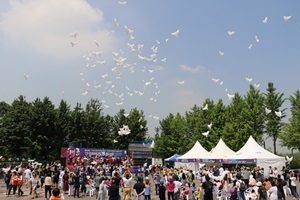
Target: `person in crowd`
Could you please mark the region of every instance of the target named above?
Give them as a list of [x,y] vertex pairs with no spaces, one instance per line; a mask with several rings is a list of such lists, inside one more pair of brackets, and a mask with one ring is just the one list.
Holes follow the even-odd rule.
[[144,197],[145,195],[145,200],[151,200],[151,187],[149,179],[146,179],[145,188]]
[[180,192],[182,184],[179,180],[178,182],[178,178],[176,178],[174,182],[175,186],[174,191],[174,198],[175,200],[179,200],[180,198],[180,194],[181,190]]
[[174,200],[174,191],[175,185],[173,180],[171,176],[170,178],[169,176],[168,181],[166,185],[168,193],[168,200],[172,199],[173,200]]
[[56,188],[54,188],[52,192],[52,197],[51,195],[50,200],[64,200],[65,199],[63,194],[60,193],[60,189]]
[[107,179],[108,178],[104,177],[103,178],[100,185],[99,186],[99,192],[97,198],[97,200],[105,200],[107,192],[107,187],[106,183]]
[[11,192],[11,189],[13,189],[13,195],[17,194],[16,193],[18,182],[17,172],[15,171],[13,171],[12,174],[10,181],[10,185],[9,190],[7,196],[9,196]]
[[46,176],[43,187],[44,187],[45,191],[45,199],[47,199],[48,197],[47,193],[48,194],[49,194],[49,199],[51,195],[52,180],[51,175],[51,174],[49,171],[46,175]]
[[164,181],[162,180],[160,181],[159,192],[159,199],[162,200],[166,200],[165,194],[166,192],[166,187],[164,185]]
[[22,197],[24,193],[22,189],[23,183],[23,176],[21,172],[18,172],[17,179],[18,177],[17,186],[18,190],[18,194],[19,198],[21,195]]
[[118,200],[119,198],[119,188],[116,184],[116,183],[115,179],[112,179],[112,181],[111,185],[108,190],[108,192],[109,200]]
[[95,184],[96,196],[96,200],[98,198],[99,188],[100,185],[102,181],[100,170],[99,169],[96,173],[94,180]]
[[126,172],[125,174],[125,178],[124,176],[122,180],[123,181],[123,185],[124,189],[122,200],[130,200],[131,196],[131,188],[132,174],[130,172]]
[[202,187],[204,190],[204,200],[213,200],[213,184],[210,180],[210,178],[208,174],[205,177],[205,181],[206,182],[202,183]]
[[32,191],[31,196],[32,194],[32,199],[36,198],[37,196],[37,190],[40,186],[40,181],[36,173],[34,172],[32,173],[32,177],[26,184],[26,185],[30,184],[32,189]]
[[298,199],[299,197],[299,195],[297,191],[297,186],[295,174],[291,169],[290,175],[290,179],[291,183],[290,181],[291,190],[293,197]]
[[276,184],[274,181],[271,181],[271,187],[268,191],[270,199],[271,200],[278,200],[278,192],[277,194],[278,190]]
[[8,195],[9,190],[10,186],[11,178],[12,175],[10,170],[8,170],[4,180],[6,185],[6,195]]
[[283,183],[283,180],[281,178],[277,178],[277,188],[278,200],[285,200],[285,195],[283,185],[284,187]]
[[68,194],[67,193],[69,189],[69,176],[68,171],[65,170],[64,174],[62,178],[63,184],[63,188],[64,194]]
[[76,195],[79,199],[79,193],[80,183],[80,179],[79,172],[76,172],[76,175],[74,177],[74,199]]
[[158,191],[160,184],[161,177],[158,171],[157,171],[154,177],[155,190],[155,194],[158,195]]
[[138,177],[138,180],[136,184],[135,182],[134,188],[133,186],[135,197],[136,195],[137,200],[144,200],[145,185],[144,184],[142,181],[142,178],[140,177]]
[[245,184],[243,180],[242,181],[242,177],[241,174],[237,174],[236,177],[237,179],[236,184],[237,192],[238,200],[246,200],[245,195],[245,187],[244,189],[245,185]]

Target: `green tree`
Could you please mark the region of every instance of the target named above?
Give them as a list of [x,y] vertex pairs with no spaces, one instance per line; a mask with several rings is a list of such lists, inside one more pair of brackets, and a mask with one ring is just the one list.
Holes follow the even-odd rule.
[[30,129],[30,117],[32,108],[31,104],[27,102],[24,96],[20,96],[13,101],[10,107],[4,107],[7,109],[1,120],[2,124],[1,132],[3,147],[2,145],[3,150],[7,156],[17,157],[21,158],[22,157],[27,157],[31,155],[27,152],[31,149],[30,148],[32,137]]
[[289,99],[291,106],[290,110],[291,112],[291,118],[289,118],[289,123],[285,124],[283,128],[283,132],[279,135],[279,139],[280,139],[282,145],[287,146],[287,148],[291,149],[300,150],[300,92],[298,89],[294,94],[294,96],[290,95]]
[[[282,128],[284,124],[281,119],[286,116],[284,112],[287,109],[281,109],[282,106],[285,100],[283,97],[285,93],[282,93],[276,92],[276,88],[274,88],[273,83],[269,82],[268,84],[267,93],[263,94],[265,95],[265,107],[271,110],[271,112],[270,113],[266,115],[266,124],[265,128],[267,136],[272,138],[273,142],[274,153],[276,154],[277,153],[276,146],[276,142],[278,138]],[[275,112],[279,112],[281,113],[281,117],[276,115]]]
[[85,113],[81,105],[78,102],[71,114],[71,118],[70,125],[71,128],[69,136],[69,142],[73,145],[77,147],[86,147],[86,136],[84,128],[85,126]]
[[[135,108],[130,111],[129,116],[125,116],[125,111],[126,110],[122,109],[114,116],[112,126],[112,136],[111,141],[115,140],[119,142],[113,145],[122,149],[127,149],[129,144],[133,141],[138,141],[145,140],[146,138],[146,134],[148,130],[147,127],[147,122],[145,119],[144,113],[143,111],[139,111]],[[124,125],[129,127],[128,128],[130,129],[131,133],[127,135],[119,135],[119,131]]]
[[56,135],[56,114],[55,107],[47,96],[42,101],[38,98],[32,103],[32,107],[31,111],[30,122],[31,141],[29,145],[30,147],[29,151],[32,157],[44,160],[50,160],[55,156],[50,154],[54,153],[49,150],[54,148],[51,146],[53,143],[53,136]]
[[250,85],[250,89],[244,97],[246,105],[243,113],[245,114],[244,117],[246,118],[245,129],[249,136],[251,135],[256,141],[261,141],[264,133],[265,118],[264,103],[264,97],[260,92],[260,91],[256,89],[253,85]]
[[223,131],[223,139],[226,144],[233,150],[236,151],[238,150],[245,144],[248,139],[250,135],[247,133],[247,129],[245,127],[247,123],[246,121],[245,112],[246,103],[244,99],[237,93],[236,93],[230,104],[227,108],[226,117],[226,122]]

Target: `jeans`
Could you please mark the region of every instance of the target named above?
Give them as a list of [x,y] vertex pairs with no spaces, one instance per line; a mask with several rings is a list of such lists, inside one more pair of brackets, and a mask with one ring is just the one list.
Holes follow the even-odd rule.
[[173,200],[174,200],[174,192],[168,192],[168,200],[172,199]]
[[245,196],[244,192],[237,191],[238,200],[246,200],[245,197]]
[[299,194],[298,194],[296,186],[291,186],[291,190],[292,194],[295,198],[299,198]]

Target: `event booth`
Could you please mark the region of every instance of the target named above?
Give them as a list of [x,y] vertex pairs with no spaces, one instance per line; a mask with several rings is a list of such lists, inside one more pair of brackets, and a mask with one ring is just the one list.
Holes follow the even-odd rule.
[[245,164],[255,164],[256,162],[256,166],[260,166],[260,168],[264,168],[264,174],[267,175],[269,167],[272,166],[272,168],[277,167],[278,170],[281,170],[284,165],[285,167],[285,158],[283,157],[278,156],[272,153],[265,149],[256,142],[252,136],[251,135],[243,147],[232,156],[227,159],[224,158],[223,161],[224,164],[232,164],[236,163]]
[[184,169],[199,170],[199,163],[203,164],[207,163],[214,164],[243,164],[241,165],[250,164],[257,164],[255,165],[265,169],[264,170],[265,175],[269,174],[268,173],[269,166],[276,167],[280,171],[284,165],[285,167],[285,158],[276,155],[266,150],[262,147],[250,136],[245,144],[239,151],[235,152],[230,149],[224,142],[221,138],[217,145],[210,152],[206,151],[198,141],[196,141],[195,145],[185,154],[175,159],[175,168],[183,167]]

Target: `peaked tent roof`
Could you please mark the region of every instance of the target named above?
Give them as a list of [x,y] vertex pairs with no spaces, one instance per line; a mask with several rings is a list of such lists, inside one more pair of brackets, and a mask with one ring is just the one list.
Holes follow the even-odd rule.
[[211,155],[211,158],[218,159],[226,159],[235,155],[235,152],[228,147],[224,142],[221,137],[217,145],[210,151]]
[[165,161],[169,161],[174,162],[176,158],[180,157],[182,155],[176,154],[174,154],[174,155],[170,157],[165,159]]
[[177,158],[180,159],[199,159],[208,158],[209,153],[206,149],[205,150],[202,146],[199,142],[200,141],[196,141],[196,142],[192,148],[186,153],[183,155]]
[[251,135],[245,144],[245,145],[230,158],[229,159],[266,159],[279,158],[283,158],[272,153],[265,149],[256,142],[252,136]]

